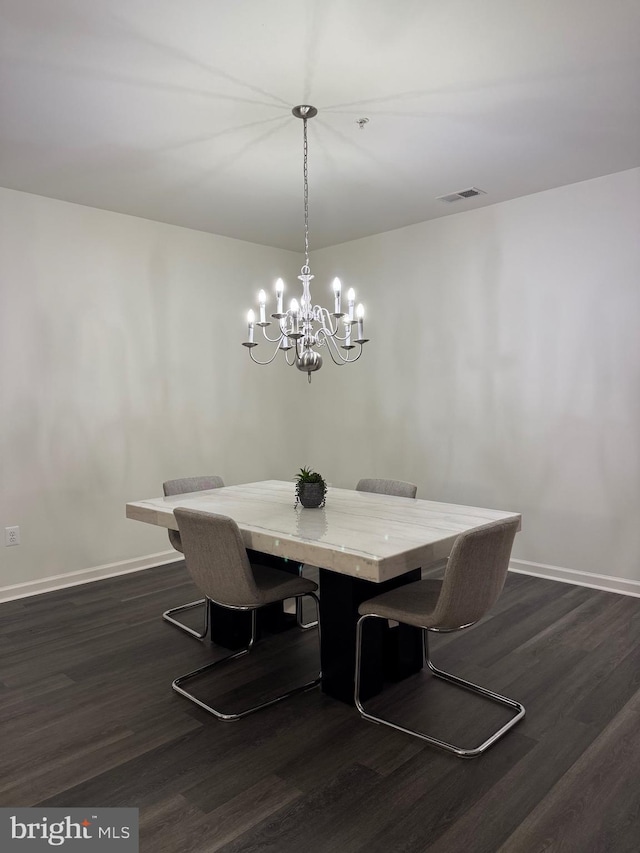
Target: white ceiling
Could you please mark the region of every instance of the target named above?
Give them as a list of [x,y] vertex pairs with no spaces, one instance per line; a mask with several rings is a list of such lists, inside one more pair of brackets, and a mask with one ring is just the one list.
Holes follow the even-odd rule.
[[[640,165],[640,0],[179,0],[0,0],[0,185],[275,246],[302,250],[302,123],[289,113],[300,102],[316,105],[320,114],[309,123],[311,249]],[[488,191],[478,199],[446,205],[435,197],[474,185]],[[355,121],[365,115],[371,120],[362,131]]]

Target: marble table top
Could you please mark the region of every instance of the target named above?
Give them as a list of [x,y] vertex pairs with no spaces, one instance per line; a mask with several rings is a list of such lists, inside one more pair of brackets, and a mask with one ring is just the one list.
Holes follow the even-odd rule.
[[447,557],[458,534],[493,520],[520,518],[518,513],[361,492],[329,487],[325,507],[310,509],[295,505],[295,483],[271,480],[127,503],[126,510],[128,518],[177,530],[173,509],[178,506],[219,513],[233,518],[239,526],[246,547],[376,582],[381,582]]

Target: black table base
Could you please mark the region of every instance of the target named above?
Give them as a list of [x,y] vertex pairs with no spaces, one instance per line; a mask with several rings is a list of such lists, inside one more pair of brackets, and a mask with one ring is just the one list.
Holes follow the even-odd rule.
[[[354,704],[355,639],[359,605],[366,600],[389,590],[420,579],[421,573],[418,569],[383,583],[377,583],[322,569],[320,575],[322,670],[322,689],[324,693],[349,704]],[[365,700],[381,691],[385,680],[398,681],[420,670],[424,664],[420,629],[402,625],[391,628],[386,620],[367,620],[364,625],[363,640],[364,650],[361,677],[361,698]]]

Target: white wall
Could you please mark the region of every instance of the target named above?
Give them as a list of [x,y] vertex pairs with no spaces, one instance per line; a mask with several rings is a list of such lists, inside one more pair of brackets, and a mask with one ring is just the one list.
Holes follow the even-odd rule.
[[369,345],[360,363],[341,370],[327,363],[308,386],[304,375],[280,365],[262,369],[250,364],[240,343],[248,300],[282,274],[293,284],[301,259],[295,254],[8,190],[0,190],[0,527],[20,524],[23,545],[0,549],[0,587],[167,550],[165,531],[124,519],[125,501],[158,494],[163,478],[206,472],[220,473],[228,483],[291,477],[302,463],[319,468],[334,485],[351,486],[362,476],[389,476],[417,481],[421,497],[518,510],[525,517],[514,554],[521,560],[640,581],[640,168],[315,252],[312,259],[314,297],[325,302],[335,273],[366,302]]
[[324,366],[315,383],[314,417],[308,421],[312,451],[308,459],[336,485],[352,486],[361,475],[398,477],[418,482],[420,497],[522,511],[524,524],[514,553],[520,560],[640,581],[640,168],[317,251],[311,256],[317,291],[338,274],[346,287],[355,286],[368,309],[367,332],[372,339],[359,364],[338,370]]
[[0,587],[169,550],[165,531],[124,519],[125,501],[159,495],[163,479],[206,472],[221,474],[228,483],[293,476],[300,464],[296,430],[283,429],[283,369],[252,366],[240,342],[246,333],[245,314],[259,287],[284,274],[293,279],[300,265],[296,254],[9,190],[0,190],[0,514],[1,526],[20,525],[22,545],[0,548]]

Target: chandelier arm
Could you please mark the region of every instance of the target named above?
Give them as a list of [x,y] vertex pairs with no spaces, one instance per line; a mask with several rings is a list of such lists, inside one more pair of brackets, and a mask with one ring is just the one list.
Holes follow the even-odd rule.
[[294,355],[293,361],[289,361],[289,352],[285,350],[285,359],[288,365],[290,366],[294,366],[296,360],[296,356]]
[[348,337],[346,331],[343,337],[338,334],[339,328],[339,321],[336,317],[336,325],[334,330],[331,320],[331,316],[327,308],[316,306],[320,308],[320,312],[322,316],[323,329],[327,329],[327,324],[324,317],[325,313],[329,321],[328,332],[325,332],[326,336],[336,340],[346,341],[347,337]]
[[331,351],[332,349],[337,352],[337,345],[334,337],[326,336],[325,338],[325,342],[328,350]]
[[280,343],[283,338],[289,336],[289,333],[286,328],[286,322],[289,318],[289,312],[286,312],[285,317],[279,319],[280,335],[276,338],[271,338],[267,335],[265,327],[263,327],[263,334],[266,340],[273,343]]
[[353,363],[359,359],[362,352],[363,348],[362,344],[358,344],[359,349],[358,350],[358,354],[354,357],[350,359],[349,352],[343,357],[338,351],[338,354],[342,361],[342,364],[349,364]]
[[[340,337],[335,334],[329,334],[324,328],[320,328],[316,334],[316,338],[318,339],[317,346],[328,346],[331,342],[335,348],[338,346],[335,340],[345,341],[347,337]],[[320,340],[320,336],[322,333],[322,340]]]
[[344,365],[345,361],[341,359],[338,352],[339,361],[338,358],[337,360],[331,348],[327,346],[327,349],[332,360],[335,365],[340,367]]
[[275,343],[280,343],[283,337],[286,337],[286,335],[281,328],[280,335],[276,338],[270,338],[267,334],[265,329],[263,326],[263,334],[265,339],[270,342]]
[[331,337],[331,339],[335,341],[346,341],[348,336],[346,332],[346,330],[344,335],[342,336],[338,334],[338,330],[337,328],[335,332]]
[[276,358],[280,348],[279,346],[275,349],[274,353],[270,359],[266,361],[260,361],[256,359],[253,355],[252,348],[250,348],[249,353],[252,361],[257,364],[262,365],[268,365],[272,363]]
[[351,359],[348,356],[345,362],[346,363],[353,363],[359,359],[361,355],[363,350],[363,346],[362,344],[358,344],[359,349],[358,353],[355,357]]
[[335,337],[339,328],[337,318],[335,330],[331,321],[331,316],[327,308],[318,305],[314,307],[314,312],[317,312],[318,321],[322,323],[322,330],[327,337]]
[[339,351],[338,346],[333,338],[325,338],[327,345],[327,350],[333,362],[338,366],[342,366],[347,363],[349,363],[349,358],[342,355]]

